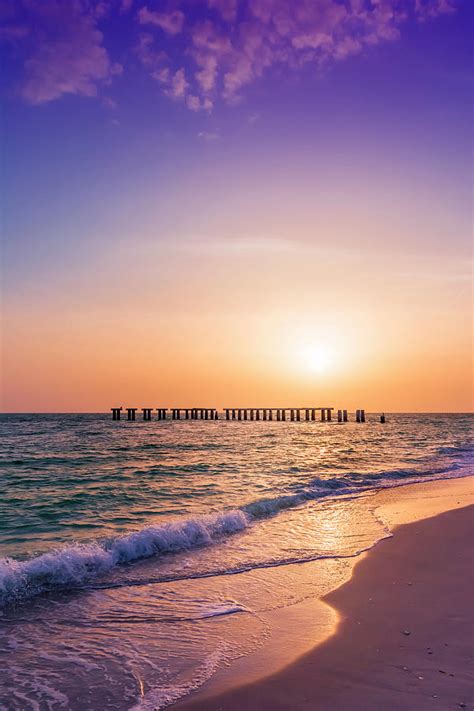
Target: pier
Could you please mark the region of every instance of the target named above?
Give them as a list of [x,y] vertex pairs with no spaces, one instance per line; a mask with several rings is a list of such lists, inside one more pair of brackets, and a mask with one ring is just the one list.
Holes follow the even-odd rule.
[[[260,407],[226,407],[221,410],[226,421],[268,421],[289,422],[312,421],[331,422],[333,418],[334,407],[280,407],[276,408]],[[215,408],[175,407],[171,408],[131,407],[111,407],[113,421],[121,420],[121,415],[126,413],[126,421],[137,421],[137,412],[141,411],[143,421],[160,420],[219,420],[219,410]],[[337,409],[337,423],[345,423],[349,421],[347,409]],[[366,423],[365,409],[358,409],[355,413],[355,422],[360,423]],[[156,418],[153,418],[153,411],[156,411]]]

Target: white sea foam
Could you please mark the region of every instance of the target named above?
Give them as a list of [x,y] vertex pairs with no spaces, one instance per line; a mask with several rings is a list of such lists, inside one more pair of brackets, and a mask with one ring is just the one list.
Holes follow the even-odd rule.
[[243,531],[257,521],[277,514],[283,510],[299,506],[308,501],[322,498],[363,493],[367,491],[423,481],[469,475],[473,470],[460,468],[454,463],[450,469],[434,470],[422,473],[415,470],[396,470],[367,475],[356,474],[337,478],[317,478],[294,493],[285,493],[280,496],[255,501],[236,509],[219,513],[188,518],[156,526],[149,526],[127,535],[96,543],[67,545],[57,550],[22,561],[11,558],[0,558],[0,606],[32,597],[46,591],[80,587],[117,566],[142,559],[181,552],[210,545],[229,536]]

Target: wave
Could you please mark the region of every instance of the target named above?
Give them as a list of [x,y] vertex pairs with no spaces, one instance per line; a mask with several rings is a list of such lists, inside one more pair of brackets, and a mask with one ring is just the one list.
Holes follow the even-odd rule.
[[[385,471],[374,474],[355,473],[339,477],[313,479],[310,483],[275,497],[251,502],[237,509],[180,520],[155,526],[148,526],[130,534],[91,543],[66,545],[59,549],[25,560],[10,558],[0,558],[0,607],[25,600],[45,592],[83,587],[98,577],[119,566],[143,559],[173,554],[215,544],[228,537],[244,531],[259,520],[273,516],[284,510],[294,508],[310,501],[331,497],[363,494],[369,491],[411,483],[472,475],[471,467],[464,469],[462,463],[454,462],[447,466],[423,472],[415,469],[404,469]],[[243,572],[244,568],[221,572],[229,574]],[[279,565],[303,561],[299,560],[278,561]],[[268,567],[277,563],[262,561],[261,567]],[[165,582],[161,579],[154,582]]]

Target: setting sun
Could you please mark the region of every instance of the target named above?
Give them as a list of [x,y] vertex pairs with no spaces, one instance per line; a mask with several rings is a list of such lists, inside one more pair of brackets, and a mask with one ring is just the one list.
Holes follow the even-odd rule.
[[330,372],[333,368],[334,364],[334,355],[331,348],[323,344],[306,344],[302,347],[300,355],[301,361],[306,371],[318,374]]

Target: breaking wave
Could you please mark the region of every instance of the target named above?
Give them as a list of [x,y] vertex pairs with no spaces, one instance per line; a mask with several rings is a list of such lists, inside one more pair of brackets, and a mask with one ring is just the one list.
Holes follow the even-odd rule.
[[[452,463],[447,467],[425,471],[413,469],[392,470],[371,474],[356,473],[340,477],[328,478],[315,478],[309,484],[297,486],[278,497],[258,500],[235,509],[213,514],[187,518],[155,526],[147,526],[135,532],[111,539],[82,544],[66,545],[54,551],[25,560],[10,558],[0,558],[0,607],[27,599],[48,591],[79,588],[116,567],[147,558],[164,556],[215,544],[228,537],[244,531],[261,519],[277,515],[281,511],[299,506],[307,502],[329,497],[356,495],[379,489],[432,480],[468,476],[473,470],[462,461]],[[471,462],[470,456],[462,458]]]

